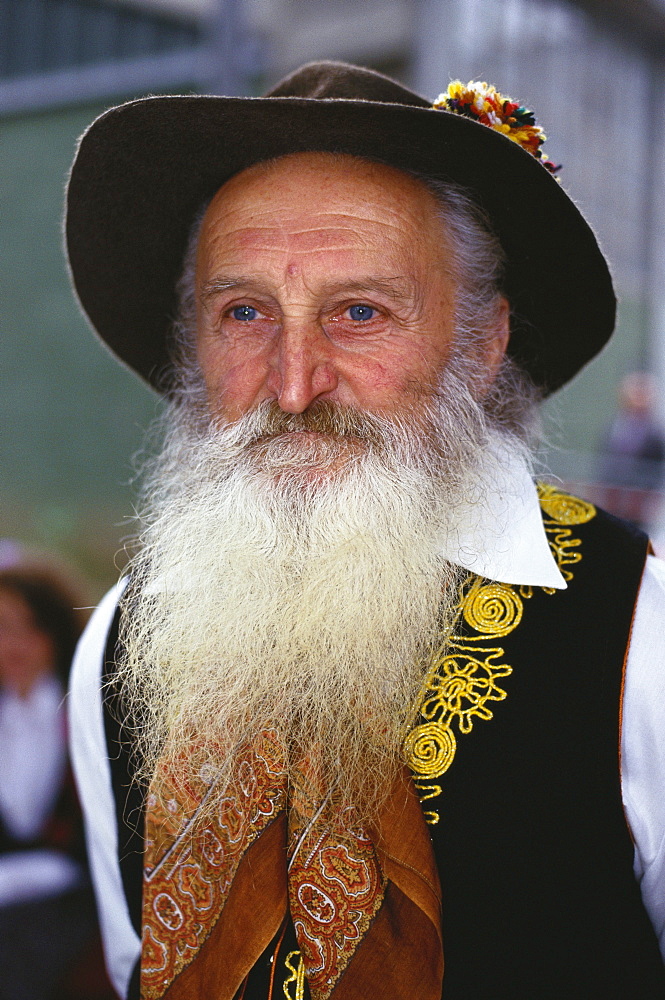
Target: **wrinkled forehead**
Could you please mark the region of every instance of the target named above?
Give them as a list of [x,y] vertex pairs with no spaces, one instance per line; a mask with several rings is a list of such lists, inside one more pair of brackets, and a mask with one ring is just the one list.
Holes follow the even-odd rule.
[[197,232],[201,247],[223,235],[261,226],[313,234],[322,228],[339,224],[353,231],[385,232],[386,248],[401,243],[405,249],[412,247],[438,254],[444,233],[440,207],[434,195],[422,180],[392,166],[344,154],[309,152],[294,154],[255,164],[232,177],[219,188],[206,207]]

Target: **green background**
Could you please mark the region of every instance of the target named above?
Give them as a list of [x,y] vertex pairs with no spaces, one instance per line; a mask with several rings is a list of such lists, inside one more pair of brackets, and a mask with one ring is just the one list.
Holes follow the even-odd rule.
[[117,575],[113,562],[133,510],[131,459],[157,409],[156,396],[119,366],[91,332],[76,303],[71,290],[62,249],[62,209],[65,184],[78,136],[103,107],[88,106],[2,122],[0,172],[2,243],[0,267],[0,533],[41,549],[50,549],[70,557],[100,587]]

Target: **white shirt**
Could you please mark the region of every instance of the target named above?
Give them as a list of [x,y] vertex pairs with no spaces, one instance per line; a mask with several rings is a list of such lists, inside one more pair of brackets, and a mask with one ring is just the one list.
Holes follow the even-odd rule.
[[39,835],[60,791],[66,764],[66,745],[64,719],[63,688],[55,676],[45,676],[36,682],[24,697],[7,689],[0,691],[0,743],[2,750],[0,757],[0,814],[9,833],[18,840],[31,841]]
[[[635,842],[635,875],[640,883],[643,901],[657,934],[665,959],[665,643],[665,562],[649,555],[637,603],[627,662],[623,706],[621,777],[624,808]],[[92,873],[96,889],[110,977],[120,996],[126,996],[130,975],[140,951],[140,942],[130,921],[117,860],[117,832],[110,769],[106,754],[100,683],[106,636],[124,585],[122,581],[102,600],[79,644],[72,672],[70,708],[71,752],[85,816]],[[486,578],[506,583],[565,589],[566,584],[551,553],[542,522],[536,489],[525,465],[498,453],[483,473],[482,502],[471,504],[459,514],[457,528],[442,545],[444,557]]]
[[[0,692],[0,811],[6,830],[19,841],[31,841],[39,836],[54,806],[61,789],[66,767],[66,748],[63,687],[55,676],[45,676],[37,682],[25,697],[6,689]],[[23,903],[66,892],[80,882],[83,874],[81,866],[61,852],[53,849],[33,849],[0,854],[0,907]]]

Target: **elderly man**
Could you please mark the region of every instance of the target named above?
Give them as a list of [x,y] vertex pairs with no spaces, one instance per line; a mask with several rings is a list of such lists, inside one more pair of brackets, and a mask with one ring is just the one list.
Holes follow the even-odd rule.
[[111,973],[122,995],[175,1000],[410,998],[656,998],[665,990],[665,824],[662,655],[655,638],[663,618],[664,569],[640,534],[585,503],[531,481],[529,456],[537,398],[558,388],[598,351],[612,332],[615,302],[608,270],[591,231],[552,174],[533,115],[482,84],[454,85],[432,105],[389,79],[356,67],[326,63],[303,67],[263,99],[154,97],[109,111],[83,137],[68,188],[67,246],[78,297],[97,332],[121,359],[167,396],[164,447],[147,468],[141,541],[130,573],[101,604],[79,648],[72,693],[74,750]]

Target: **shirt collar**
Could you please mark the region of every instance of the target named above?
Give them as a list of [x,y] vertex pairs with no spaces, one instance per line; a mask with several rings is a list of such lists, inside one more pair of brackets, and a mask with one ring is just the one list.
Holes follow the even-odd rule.
[[543,525],[537,491],[525,459],[497,437],[493,440],[477,473],[477,482],[470,492],[470,497],[459,509],[454,528],[448,533],[442,545],[442,553],[446,559],[485,578],[508,584],[527,585],[565,589],[567,585],[551,552]]

